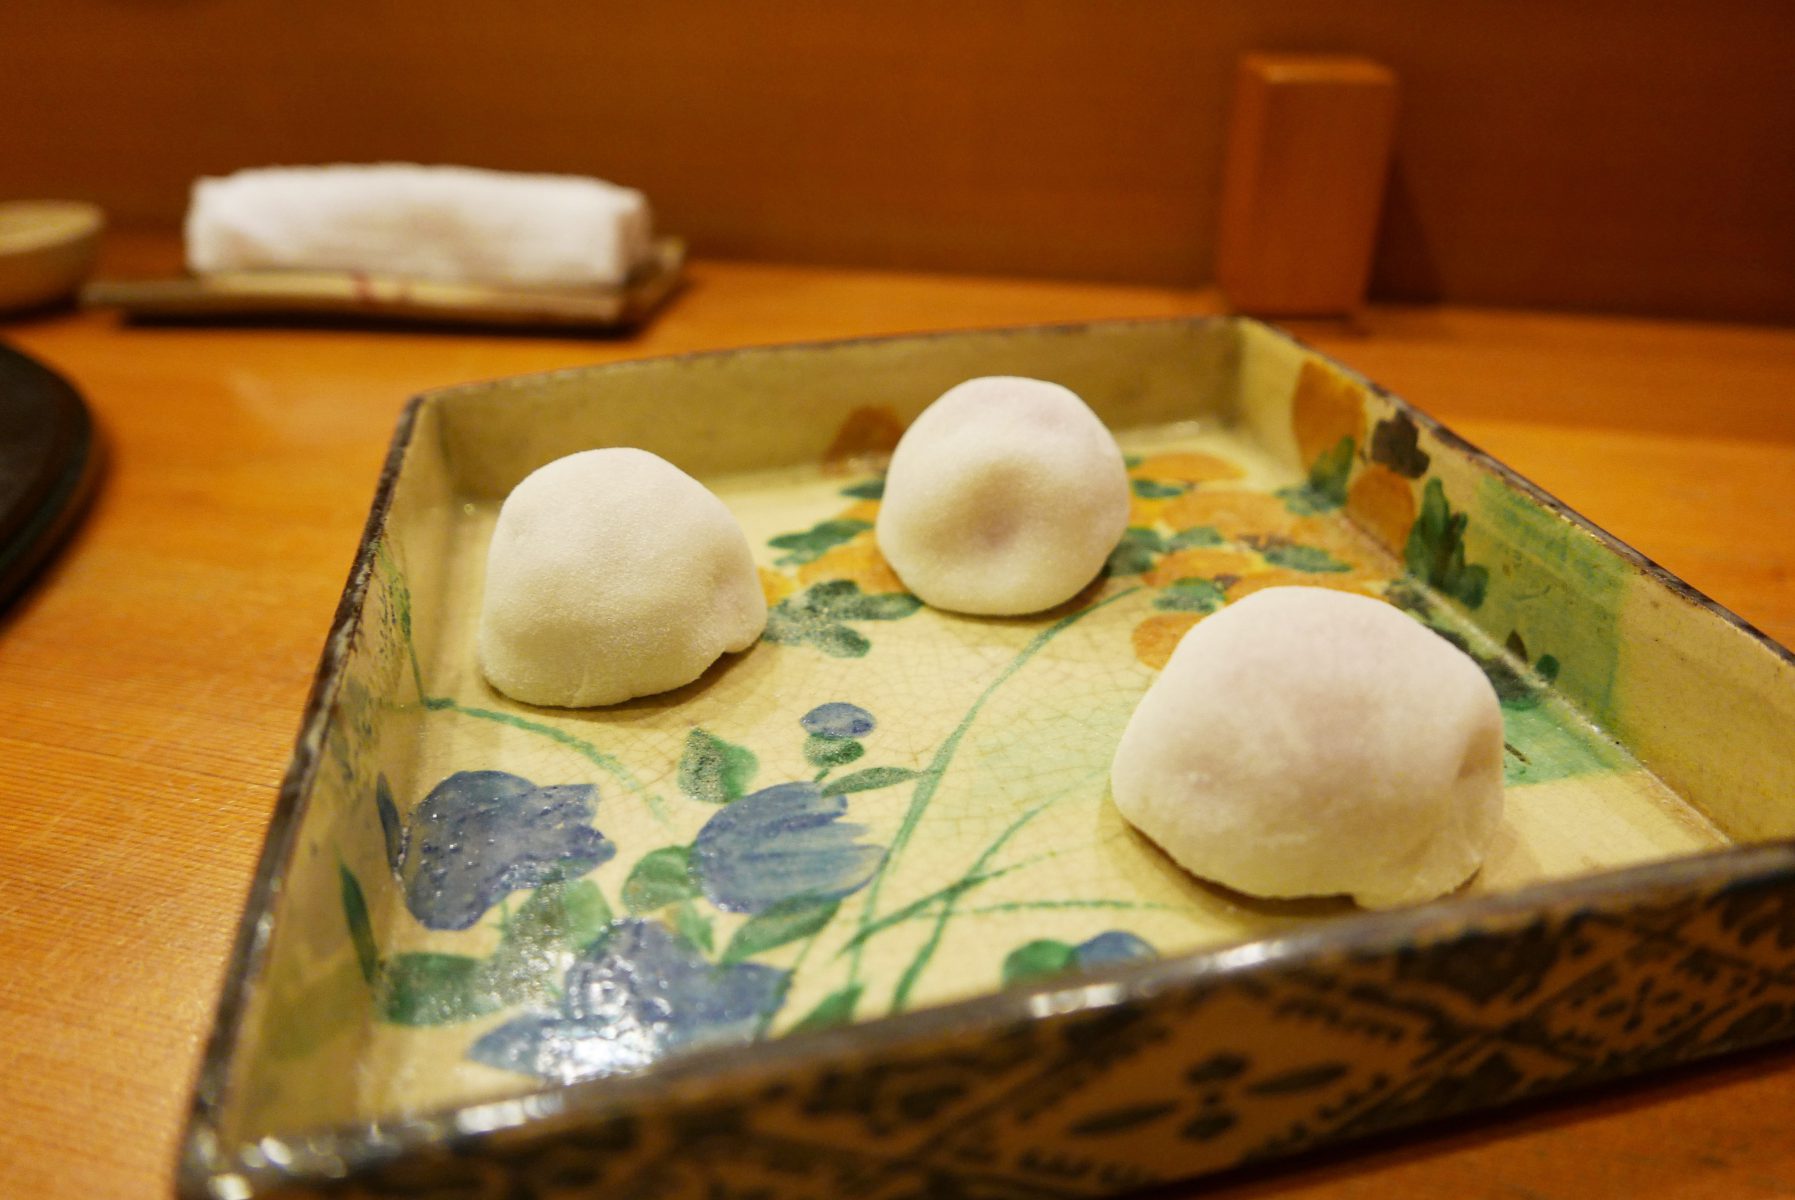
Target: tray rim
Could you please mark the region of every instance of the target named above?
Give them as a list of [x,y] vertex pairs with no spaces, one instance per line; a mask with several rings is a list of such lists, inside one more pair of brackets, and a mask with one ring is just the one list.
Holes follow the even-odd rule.
[[[323,739],[357,630],[401,469],[424,408],[462,393],[661,363],[700,361],[971,336],[1078,334],[1122,326],[1253,326],[1322,359],[1465,457],[1471,465],[1524,493],[1634,566],[1680,601],[1703,608],[1793,668],[1794,652],[1395,393],[1276,325],[1237,313],[1038,324],[787,342],[660,355],[473,381],[427,390],[408,399],[398,417],[342,595],[335,609],[239,921],[177,1147],[176,1192],[193,1200],[252,1195],[266,1185],[325,1185],[422,1149],[443,1149],[498,1133],[550,1132],[571,1123],[610,1116],[644,1099],[672,1096],[701,1082],[740,1081],[944,1037],[1119,1006],[1253,972],[1413,944],[1418,935],[1522,923],[1553,911],[1622,898],[1642,900],[1697,885],[1719,889],[1779,879],[1795,881],[1795,838],[1733,846],[1480,896],[1444,898],[1409,909],[1360,912],[1283,933],[1210,947],[1176,957],[1097,970],[1066,981],[1018,987],[840,1027],[685,1053],[620,1078],[534,1086],[502,1099],[441,1107],[397,1118],[328,1125],[259,1138],[255,1150],[222,1144],[218,1134],[236,1044],[252,993],[267,969],[274,913],[322,756]],[[237,1188],[223,1193],[211,1185],[229,1178]]]

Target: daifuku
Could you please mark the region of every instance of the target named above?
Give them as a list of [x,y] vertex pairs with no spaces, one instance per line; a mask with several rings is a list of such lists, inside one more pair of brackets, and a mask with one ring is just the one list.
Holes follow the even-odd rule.
[[479,662],[491,685],[516,700],[543,706],[580,707],[603,705],[677,688],[698,678],[722,653],[746,650],[764,630],[767,609],[746,535],[723,503],[703,485],[661,458],[640,449],[608,448],[576,453],[545,465],[519,483],[502,505],[488,550],[485,589],[478,635]]
[[1068,600],[1095,577],[1127,528],[1130,485],[1121,452],[1102,422],[1075,393],[1057,384],[1019,377],[983,377],[950,388],[917,418],[900,440],[889,467],[876,528],[878,548],[907,588],[932,607],[971,614],[1016,615],[1037,612]]
[[1504,739],[1499,699],[1475,660],[1381,600],[1323,588],[1279,587],[1255,593],[1202,620],[1185,635],[1135,711],[1120,740],[1112,766],[1113,799],[1124,816],[1191,873],[1253,896],[1278,897],[1348,894],[1367,907],[1380,908],[1427,900],[1453,890],[1477,871],[1501,819]]

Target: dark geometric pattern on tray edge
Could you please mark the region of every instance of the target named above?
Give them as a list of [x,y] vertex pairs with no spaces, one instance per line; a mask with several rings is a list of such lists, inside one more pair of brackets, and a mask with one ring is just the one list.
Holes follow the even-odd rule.
[[[1091,1196],[1157,1184],[1795,1036],[1795,881],[1785,869],[1701,895],[1571,909],[1503,924],[1471,925],[1385,953],[1321,954],[1291,966],[1236,974],[1091,1011],[1077,1011],[821,1069],[806,1077],[538,1136],[501,1134],[463,1138],[448,1149],[280,1194],[382,1197],[607,1197],[921,1200]],[[1242,1028],[1262,1033],[1245,1044],[1229,1036]]]

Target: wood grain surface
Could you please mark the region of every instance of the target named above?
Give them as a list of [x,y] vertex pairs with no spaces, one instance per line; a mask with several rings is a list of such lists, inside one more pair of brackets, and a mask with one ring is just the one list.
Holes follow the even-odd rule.
[[[422,388],[483,377],[702,348],[929,329],[1201,312],[1216,303],[1206,292],[699,262],[690,288],[653,327],[631,340],[559,340],[317,330],[121,328],[109,314],[63,314],[5,326],[0,333],[68,375],[90,398],[111,462],[90,516],[66,551],[0,621],[0,1194],[63,1200],[167,1195],[175,1140],[235,924],[318,653],[357,541],[385,446],[404,399]],[[1302,326],[1304,336],[1402,393],[1785,642],[1795,637],[1795,331],[1471,310],[1372,308],[1357,327]],[[1769,1197],[1795,1191],[1795,1051],[1769,1052],[1610,1092],[1230,1180],[1203,1195],[1290,1198]],[[172,245],[113,243],[113,267],[153,273]]]
[[1794,7],[1783,0],[1459,0],[1127,0],[664,0],[650,5],[537,0],[481,5],[422,0],[194,3],[106,0],[8,0],[0,6],[1,195],[63,195],[100,201],[119,221],[179,219],[195,176],[277,163],[403,159],[595,174],[646,189],[668,231],[688,237],[700,256],[1196,284],[1212,280],[1224,128],[1237,56],[1255,50],[1363,54],[1393,69],[1403,89],[1395,159],[1373,278],[1373,296],[1795,321]]

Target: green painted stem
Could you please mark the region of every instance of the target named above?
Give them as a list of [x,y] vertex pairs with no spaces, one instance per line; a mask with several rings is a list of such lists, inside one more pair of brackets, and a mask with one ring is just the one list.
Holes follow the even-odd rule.
[[[901,977],[894,991],[890,1011],[894,1014],[903,1010],[907,1004],[911,990],[936,951],[957,904],[958,896],[954,895],[945,899],[927,939]],[[1019,816],[991,843],[974,863],[969,875],[977,875],[1005,844],[1037,815],[1062,797],[1055,796],[1036,805]]]
[[643,799],[656,819],[664,826],[670,826],[669,816],[661,799],[646,788],[620,760],[600,750],[589,742],[548,724],[510,713],[464,705],[448,697],[426,697],[423,702],[427,709],[452,711],[471,718],[486,720],[536,734],[573,750],[618,780],[627,790]]
[[[877,920],[877,907],[882,885],[907,844],[937,790],[964,737],[992,695],[1042,649],[1062,632],[1087,616],[1139,590],[1137,586],[1128,588],[1060,619],[1034,637],[981,693],[939,748],[929,766],[919,775],[911,801],[884,861],[869,888],[860,918],[862,933]],[[861,945],[856,943],[850,969],[850,983],[858,982]]]
[[[797,980],[802,966],[821,934],[829,927],[826,923],[823,928],[806,938],[787,973],[785,986],[788,990]],[[765,1039],[770,1030],[775,1018],[784,1009],[784,997],[776,1006],[763,1014],[757,1024],[755,1036],[757,1040]]]
[[897,924],[923,915],[936,904],[953,898],[984,883],[1025,867],[1038,859],[1033,859],[994,871],[968,875],[895,911],[859,929],[837,954],[847,953],[878,933]]
[[1018,901],[984,905],[964,910],[969,915],[1060,909],[1103,909],[1133,911],[1193,912],[1197,910],[1189,906],[1153,902],[1096,898],[1085,899]]
[[464,705],[449,697],[430,696],[426,689],[414,640],[410,612],[410,594],[383,539],[377,547],[379,561],[388,574],[387,584],[400,615],[400,623],[417,695],[424,708],[431,711],[452,711],[471,718],[488,720],[542,736],[575,751],[619,781],[629,792],[642,798],[654,817],[665,827],[670,826],[669,816],[661,799],[647,789],[619,759],[600,750],[589,742],[553,726],[514,714]]

